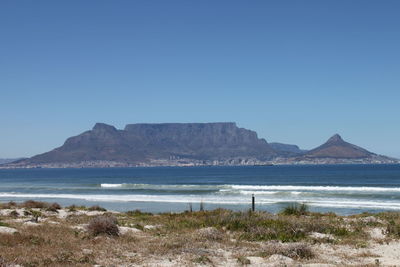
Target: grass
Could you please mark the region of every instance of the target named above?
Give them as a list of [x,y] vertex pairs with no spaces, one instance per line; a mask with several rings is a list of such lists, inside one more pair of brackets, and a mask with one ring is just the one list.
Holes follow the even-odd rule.
[[[367,247],[369,238],[368,229],[374,226],[385,228],[389,238],[400,239],[400,213],[363,214],[345,217],[332,214],[313,213],[303,206],[288,207],[278,214],[272,214],[265,212],[243,212],[221,209],[186,212],[177,214],[173,213],[151,214],[137,210],[111,215],[98,206],[89,207],[71,206],[64,210],[71,211],[65,219],[58,219],[54,213],[47,209],[58,206],[48,203],[27,201],[22,203],[4,203],[1,207],[12,208],[8,215],[0,216],[0,224],[18,229],[16,234],[0,234],[0,260],[8,264],[19,264],[23,266],[90,266],[94,264],[109,265],[140,264],[151,258],[163,259],[181,257],[181,265],[205,264],[212,265],[219,250],[232,251],[233,259],[238,265],[248,265],[250,256],[268,257],[274,254],[280,254],[299,261],[306,261],[318,257],[312,246],[317,243],[329,243],[333,245],[348,245],[354,249]],[[59,224],[52,224],[40,221],[39,226],[29,227],[23,226],[21,222],[11,222],[15,217],[10,213],[18,208],[24,208],[19,217],[25,219],[34,218],[38,213],[41,218],[54,221]],[[142,231],[129,234],[120,234],[118,226],[133,227]],[[105,212],[100,216],[90,216],[73,211],[78,210]],[[333,238],[319,239],[311,237],[314,232],[328,234]]]
[[87,210],[87,207],[83,206],[71,205],[65,208],[67,209],[67,210],[71,212],[74,212],[80,210]]
[[[5,222],[0,221],[0,226],[7,227],[11,226],[7,223],[3,223]],[[1,266],[1,265],[0,264],[0,266]]]
[[[277,240],[283,242],[293,242],[306,240],[311,232],[317,232],[329,234],[342,238],[352,238],[356,235],[346,229],[343,222],[338,223],[340,220],[330,216],[322,216],[318,214],[300,218],[284,215],[275,215],[264,212],[237,212],[221,209],[211,211],[190,212],[179,214],[162,214],[157,216],[139,213],[129,213],[129,217],[122,219],[123,224],[162,224],[163,228],[158,232],[161,234],[210,227],[220,230],[224,229],[231,232],[238,239],[248,241],[264,241]],[[363,231],[359,229],[355,232],[359,234]]]
[[193,260],[194,263],[203,264],[201,265],[208,264],[212,263],[212,262],[207,256],[203,255],[198,257],[197,257],[194,259]]
[[270,256],[275,254],[279,254],[285,256],[295,259],[310,259],[315,257],[315,255],[311,248],[308,244],[302,243],[292,243],[288,244],[274,243],[269,243],[267,247],[260,254],[265,257]]
[[293,204],[288,206],[284,208],[281,212],[282,215],[294,215],[296,216],[307,215],[309,209],[307,205],[303,203],[304,204]]
[[95,205],[90,207],[86,210],[93,211],[108,211],[104,208],[99,206],[99,205]]
[[84,263],[90,263],[90,259],[85,258],[85,255],[81,255],[81,243],[72,233],[70,228],[62,226],[50,226],[46,225],[27,228],[25,231],[11,235],[7,234],[0,235],[0,245],[1,249],[0,256],[8,262],[16,262],[23,266],[35,266],[58,265],[72,265]]

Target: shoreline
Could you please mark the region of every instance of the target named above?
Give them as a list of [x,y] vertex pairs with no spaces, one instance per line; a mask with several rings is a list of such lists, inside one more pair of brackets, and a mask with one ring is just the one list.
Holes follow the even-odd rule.
[[92,166],[88,165],[83,166],[79,166],[79,164],[72,164],[64,167],[58,164],[53,165],[37,166],[5,166],[9,164],[0,164],[0,170],[22,170],[27,169],[31,170],[38,169],[120,169],[152,168],[198,168],[227,167],[262,167],[285,166],[343,166],[350,165],[348,166],[356,165],[364,166],[379,165],[383,166],[388,165],[393,165],[395,166],[400,165],[400,160],[396,160],[395,162],[370,162],[366,163],[358,162],[328,163],[312,163],[308,162],[300,163],[272,163],[258,164],[226,165],[222,164],[218,165],[167,165],[127,165],[105,166],[98,165]]
[[[321,213],[309,212],[306,206],[295,206],[287,207],[277,214],[259,211],[253,212],[245,211],[241,212],[223,209],[174,213],[163,213],[155,214],[138,211],[118,212],[106,210],[96,205],[91,207],[77,206],[62,207],[57,204],[37,201],[27,201],[20,203],[0,203],[0,260],[7,266],[34,266],[57,265],[92,266],[96,265],[155,266],[299,266],[397,266],[400,262],[400,212],[365,213],[356,215],[340,216],[333,213]],[[104,232],[93,226],[98,220],[109,223],[114,232],[108,230]]]

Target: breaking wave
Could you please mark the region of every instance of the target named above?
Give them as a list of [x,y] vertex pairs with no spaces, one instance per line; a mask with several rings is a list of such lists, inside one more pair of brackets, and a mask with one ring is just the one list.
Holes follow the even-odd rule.
[[[36,199],[76,199],[89,201],[108,202],[153,202],[176,203],[200,203],[200,202],[212,204],[226,204],[237,205],[244,204],[248,205],[250,201],[248,197],[232,196],[211,196],[203,197],[199,195],[112,195],[90,194],[35,194],[31,193],[27,194],[21,193],[0,193],[0,198],[13,198]],[[353,208],[365,208],[391,210],[400,210],[400,202],[386,201],[387,202],[377,201],[349,201],[341,199],[335,199],[331,198],[327,199],[299,198],[295,202],[307,203],[307,205],[319,207]],[[294,201],[293,199],[283,198],[276,198],[272,199],[264,198],[257,199],[257,204],[265,204],[290,203]]]
[[329,191],[336,192],[334,191],[351,192],[400,192],[400,187],[374,187],[364,186],[360,187],[350,186],[315,186],[281,185],[205,185],[176,185],[144,184],[117,183],[113,184],[107,183],[102,183],[99,187],[107,189],[133,189],[156,190],[217,190],[221,192],[228,192],[236,190],[245,194],[252,192],[256,194],[272,194],[278,191],[291,191],[295,194],[299,194],[303,191]]

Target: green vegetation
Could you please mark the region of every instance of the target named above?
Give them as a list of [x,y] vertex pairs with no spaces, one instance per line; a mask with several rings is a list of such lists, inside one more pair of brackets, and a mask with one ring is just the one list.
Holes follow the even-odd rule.
[[[276,254],[285,256],[300,262],[315,261],[318,257],[315,247],[322,243],[331,246],[347,245],[345,249],[369,249],[371,244],[370,230],[373,228],[384,229],[384,238],[378,242],[386,243],[400,238],[400,213],[391,212],[375,214],[366,213],[352,216],[341,216],[331,213],[326,214],[310,212],[305,205],[291,206],[287,207],[277,214],[259,211],[236,211],[221,209],[174,213],[151,214],[138,210],[112,214],[97,206],[90,207],[72,206],[65,208],[63,213],[52,212],[58,209],[58,205],[32,201],[27,201],[22,203],[5,203],[0,206],[5,209],[0,216],[0,225],[14,228],[19,232],[12,234],[0,234],[0,259],[6,263],[15,263],[24,266],[90,266],[94,264],[111,265],[126,265],[129,256],[129,264],[140,265],[148,257],[169,259],[175,255],[185,255],[185,265],[197,264],[216,265],[215,254],[230,251],[231,261],[243,266],[250,264],[251,257],[269,257]],[[365,257],[372,257],[368,250],[363,250],[359,255]],[[28,221],[39,221],[37,225],[31,227]],[[107,258],[112,257],[112,262]]]
[[[4,226],[7,227],[10,225],[7,223],[3,223],[5,222],[0,221],[0,226]],[[0,264],[0,266],[1,266],[1,265]]]
[[193,260],[194,263],[202,264],[205,265],[203,264],[208,264],[212,262],[207,256],[203,255],[198,257],[197,257],[194,259]]
[[304,243],[295,243],[285,244],[275,243],[271,243],[260,254],[261,255],[265,257],[271,255],[278,254],[289,257],[295,259],[310,259],[314,257],[316,257],[315,256],[311,249],[309,245]]
[[251,261],[247,258],[244,256],[239,256],[237,259],[237,261],[240,265],[245,266],[251,264]]
[[230,231],[237,239],[247,241],[268,241],[275,240],[283,242],[296,242],[309,239],[310,233],[315,232],[330,234],[341,239],[343,242],[347,239],[352,240],[358,240],[357,236],[363,237],[366,235],[361,228],[356,225],[350,230],[346,228],[346,223],[339,218],[329,215],[325,215],[317,213],[310,213],[306,216],[298,217],[281,213],[277,215],[270,214],[265,212],[238,212],[222,209],[218,209],[210,211],[192,212],[187,212],[179,214],[174,214],[166,213],[157,215],[153,215],[137,211],[125,213],[128,216],[120,216],[119,220],[121,225],[131,225],[160,224],[164,226],[156,231],[161,234],[211,227],[218,229]]
[[93,211],[108,211],[104,208],[99,206],[99,205],[95,205],[90,207],[86,210]]
[[283,209],[281,212],[282,215],[293,215],[297,216],[306,215],[308,214],[308,206],[305,204],[293,204]]
[[80,210],[87,210],[87,207],[85,206],[69,205],[71,206],[66,207],[67,210],[71,212],[74,212]]

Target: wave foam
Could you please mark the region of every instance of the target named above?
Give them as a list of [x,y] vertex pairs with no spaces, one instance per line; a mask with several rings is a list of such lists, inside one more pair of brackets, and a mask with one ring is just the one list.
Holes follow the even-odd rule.
[[[196,195],[105,195],[95,194],[91,195],[67,194],[35,194],[13,193],[0,193],[0,198],[14,198],[37,199],[76,199],[89,201],[110,202],[153,202],[176,203],[199,203],[201,202],[210,204],[249,205],[250,201],[247,197],[239,197],[235,196],[225,197],[211,196],[204,197]],[[364,201],[346,201],[339,199],[319,199],[303,198],[294,200],[292,199],[265,199],[259,198],[256,203],[261,205],[281,203],[290,203],[294,202],[305,203],[310,206],[346,208],[364,208],[390,210],[400,210],[400,202]]]
[[189,184],[179,185],[157,184],[147,184],[111,183],[103,183],[99,186],[106,189],[120,188],[118,189],[130,189],[153,190],[166,190],[187,191],[191,190],[196,191],[200,191],[213,190],[223,192],[241,192],[244,194],[273,194],[282,191],[292,191],[293,194],[301,194],[301,191],[315,191],[352,192],[400,192],[400,187],[375,187],[363,186],[359,187],[353,186],[308,186],[286,185],[231,185],[227,184],[223,185],[201,185]]
[[124,185],[122,184],[111,184],[106,183],[99,185],[104,188],[116,188],[121,187]]
[[232,185],[232,189],[247,190],[267,190],[290,191],[297,191],[301,190],[306,191],[349,191],[370,192],[400,192],[400,187],[370,187],[362,186],[364,187],[344,186],[303,186],[281,185]]

